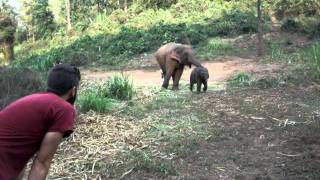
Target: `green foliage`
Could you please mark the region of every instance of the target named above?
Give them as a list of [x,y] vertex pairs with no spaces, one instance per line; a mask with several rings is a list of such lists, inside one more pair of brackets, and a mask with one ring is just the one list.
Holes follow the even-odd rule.
[[[173,18],[176,14],[172,9],[164,10],[146,10],[138,15],[133,15],[127,18],[126,23],[122,24],[116,20],[110,19],[116,14],[111,14],[108,18],[104,18],[101,14],[96,18],[93,25],[88,28],[88,34],[67,42],[59,42],[61,38],[50,41],[49,48],[45,48],[38,52],[20,56],[25,51],[18,51],[19,54],[18,59],[23,62],[22,64],[30,65],[34,66],[35,63],[42,62],[49,65],[53,62],[59,61],[73,63],[79,65],[100,63],[98,64],[115,65],[125,63],[134,56],[147,52],[153,51],[160,46],[169,42],[185,43],[195,45],[202,43],[205,47],[205,40],[209,37],[213,37],[221,35],[237,34],[251,32],[255,32],[254,14],[250,12],[232,11],[223,13],[218,13],[219,17],[215,16],[220,7],[206,1],[202,6],[204,13],[196,13],[188,16],[188,12],[180,12],[181,17]],[[41,65],[38,69],[46,70],[46,66]],[[59,49],[58,53],[55,49]],[[211,5],[206,7],[206,4]],[[172,7],[173,9],[178,7]]]
[[13,43],[15,38],[14,36],[16,29],[16,24],[15,15],[11,6],[9,6],[4,0],[0,5],[0,43],[8,43],[12,44]]
[[48,0],[33,0],[31,6],[31,10],[30,8],[32,19],[32,24],[35,32],[36,38],[36,39],[47,38],[52,36],[56,26],[54,22],[54,17],[51,11],[49,10],[48,6]]
[[116,75],[111,77],[107,82],[107,91],[108,91],[107,95],[108,97],[117,99],[122,100],[128,100],[132,99],[133,93],[134,95],[134,90],[132,82],[129,80],[128,76],[121,74],[120,75]]
[[14,62],[14,66],[19,67],[29,67],[38,71],[43,72],[48,70],[52,68],[55,63],[60,62],[63,58],[63,48],[61,47],[56,47],[58,48],[53,48],[48,52],[44,52],[46,53],[41,52],[36,54],[31,54],[23,59],[25,60],[16,61]]

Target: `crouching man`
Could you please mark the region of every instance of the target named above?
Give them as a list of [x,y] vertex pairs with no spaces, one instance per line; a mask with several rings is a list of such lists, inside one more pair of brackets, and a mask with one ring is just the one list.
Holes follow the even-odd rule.
[[0,180],[12,180],[21,179],[24,173],[24,169],[29,159],[36,154],[30,171],[28,175],[28,179],[33,180],[45,180],[48,173],[51,162],[60,142],[63,138],[68,136],[72,133],[75,115],[75,110],[73,106],[76,99],[78,85],[81,77],[78,69],[70,65],[64,64],[58,64],[49,73],[47,84],[47,92],[33,94],[19,99],[0,111]]

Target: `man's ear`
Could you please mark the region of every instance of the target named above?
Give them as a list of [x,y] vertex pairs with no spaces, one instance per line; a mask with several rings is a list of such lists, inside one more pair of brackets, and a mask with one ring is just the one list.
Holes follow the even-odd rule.
[[76,87],[74,86],[73,88],[69,90],[69,93],[68,93],[70,97],[74,97],[76,94]]

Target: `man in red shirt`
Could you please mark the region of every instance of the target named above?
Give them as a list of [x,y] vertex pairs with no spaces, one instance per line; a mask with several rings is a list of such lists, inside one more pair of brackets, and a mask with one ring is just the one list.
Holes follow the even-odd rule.
[[35,154],[37,154],[33,161],[32,167],[29,173],[28,179],[33,180],[42,180],[46,179],[52,159],[62,138],[68,136],[72,133],[75,115],[75,111],[73,104],[76,98],[78,85],[81,77],[78,69],[70,65],[64,64],[58,64],[53,68],[49,74],[47,83],[48,87],[47,92],[33,94],[19,99],[0,111],[0,180],[11,180],[20,179],[23,175],[24,168],[31,157]]

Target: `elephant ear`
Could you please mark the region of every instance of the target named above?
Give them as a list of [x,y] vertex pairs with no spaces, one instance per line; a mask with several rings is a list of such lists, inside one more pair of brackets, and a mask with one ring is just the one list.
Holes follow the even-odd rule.
[[172,51],[169,56],[170,58],[170,59],[178,61],[180,64],[181,62],[181,58],[179,54],[174,51]]

